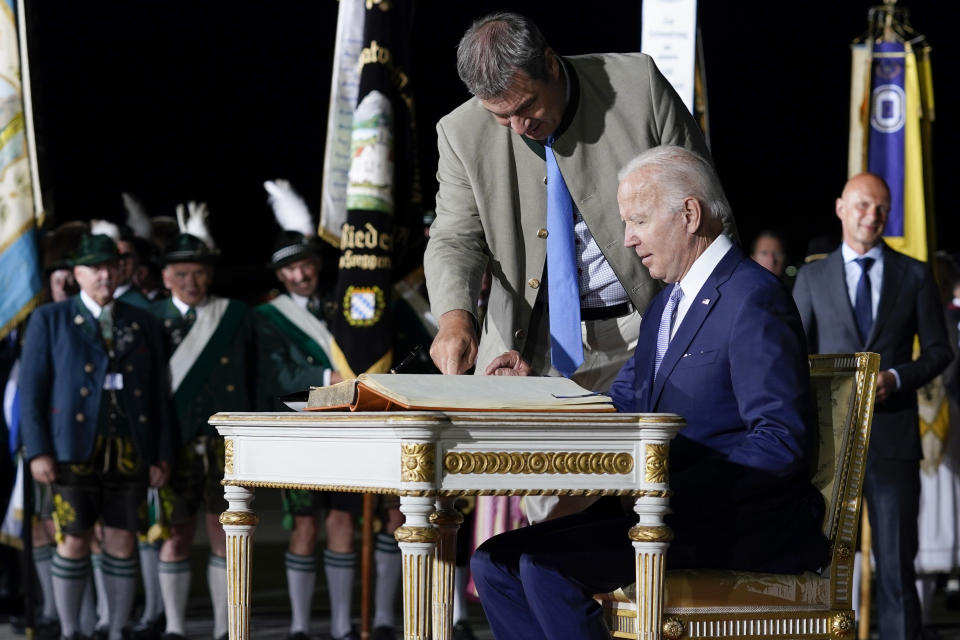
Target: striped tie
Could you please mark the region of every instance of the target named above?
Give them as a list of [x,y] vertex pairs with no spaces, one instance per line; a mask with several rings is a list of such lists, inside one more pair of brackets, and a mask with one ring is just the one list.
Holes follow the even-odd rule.
[[679,284],[680,283],[676,283],[665,306],[660,322],[658,333],[654,375],[655,378],[659,370],[669,344],[671,331],[678,303],[683,298],[683,292]]

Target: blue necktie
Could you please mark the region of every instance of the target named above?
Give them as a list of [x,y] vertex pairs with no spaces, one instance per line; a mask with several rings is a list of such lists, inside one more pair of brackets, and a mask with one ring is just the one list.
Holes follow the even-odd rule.
[[583,363],[579,291],[574,242],[574,219],[573,202],[557,163],[552,147],[554,140],[551,136],[547,141],[545,147],[547,171],[547,253],[548,297],[551,343],[551,358],[553,367],[567,378]]
[[670,336],[674,318],[678,304],[684,295],[679,283],[675,283],[672,291],[665,306],[663,313],[661,317],[658,332],[654,374],[655,379],[661,365],[670,341]]
[[868,257],[862,257],[854,260],[861,269],[861,275],[856,288],[854,311],[858,329],[862,343],[866,343],[873,325],[872,296],[871,284],[868,273],[876,259]]

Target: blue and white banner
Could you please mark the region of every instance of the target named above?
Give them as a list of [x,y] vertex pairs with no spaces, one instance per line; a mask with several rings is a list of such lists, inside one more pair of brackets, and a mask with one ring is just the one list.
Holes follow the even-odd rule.
[[35,210],[21,85],[16,6],[11,0],[2,0],[0,4],[0,292],[0,340],[39,303],[42,286],[37,252]]
[[904,236],[904,196],[906,101],[905,73],[906,51],[903,43],[889,42],[879,42],[874,45],[871,78],[868,160],[868,171],[883,177],[889,186],[891,197],[891,208],[885,230],[887,236],[900,237]]

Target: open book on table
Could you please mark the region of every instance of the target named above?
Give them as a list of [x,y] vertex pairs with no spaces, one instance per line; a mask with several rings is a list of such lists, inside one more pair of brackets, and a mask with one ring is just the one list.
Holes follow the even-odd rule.
[[362,374],[357,378],[324,387],[314,387],[310,389],[306,410],[339,410],[370,411],[403,410],[520,411],[607,412],[616,411],[609,396],[592,393],[568,379],[559,377],[537,377],[411,374]]

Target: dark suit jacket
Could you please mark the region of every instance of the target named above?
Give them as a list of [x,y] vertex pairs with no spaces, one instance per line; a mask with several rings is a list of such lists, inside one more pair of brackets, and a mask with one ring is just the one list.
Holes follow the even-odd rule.
[[[904,459],[920,459],[922,455],[919,438],[916,390],[931,380],[949,364],[953,354],[947,338],[938,291],[930,269],[926,264],[883,246],[884,266],[880,298],[873,328],[865,344],[860,340],[847,290],[841,249],[837,249],[821,260],[800,269],[793,292],[802,320],[810,350],[817,353],[875,352],[881,355],[880,371],[895,368],[900,376],[901,389],[883,402],[876,404],[870,443],[870,456]],[[921,353],[917,361],[913,359],[914,335],[919,336]]]
[[724,256],[699,292],[684,292],[695,297],[666,352],[657,378],[653,374],[658,328],[670,288],[658,295],[645,313],[634,358],[625,366],[610,392],[620,411],[671,412],[682,415],[687,423],[671,446],[670,461],[672,522],[677,537],[667,556],[671,566],[787,572],[818,569],[826,560],[826,541],[821,532],[824,501],[809,480],[816,435],[810,394],[807,352],[799,316],[786,288],[774,276],[748,258],[736,244]]
[[[95,445],[98,415],[109,358],[99,334],[99,325],[77,295],[68,300],[42,306],[33,313],[27,326],[19,379],[21,399],[21,432],[28,459],[47,453],[62,462],[86,461]],[[170,394],[162,331],[158,321],[148,312],[117,301],[114,314],[115,370],[123,374],[123,388],[119,393],[119,400],[128,418],[132,438],[143,461],[148,464],[173,459]]]
[[[232,335],[227,335],[219,350],[207,352],[207,346],[202,353],[213,361],[203,380],[203,384],[181,405],[176,404],[182,390],[175,395],[176,422],[179,426],[179,445],[184,446],[199,435],[218,436],[217,431],[207,422],[211,415],[221,411],[250,411],[255,409],[256,369],[256,344],[246,303],[231,299],[231,307],[238,307],[244,316],[234,329]],[[169,354],[173,353],[176,347],[173,334],[186,335],[183,318],[172,300],[169,298],[152,303],[151,310],[161,321]]]

